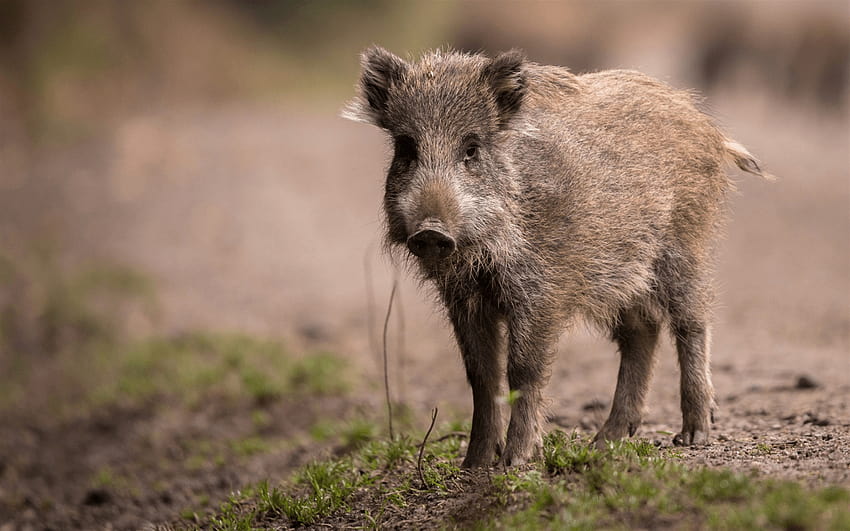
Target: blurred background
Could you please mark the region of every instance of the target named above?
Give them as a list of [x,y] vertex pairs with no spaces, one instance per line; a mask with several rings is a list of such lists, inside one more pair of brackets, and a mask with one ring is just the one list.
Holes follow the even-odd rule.
[[[518,46],[537,62],[560,64],[579,72],[608,68],[636,68],[679,87],[700,89],[718,120],[780,179],[771,185],[741,177],[728,240],[722,248],[723,321],[747,331],[745,337],[780,335],[848,350],[848,228],[848,72],[850,45],[850,14],[846,1],[754,2],[519,2],[271,1],[145,2],[46,0],[2,0],[0,8],[0,255],[5,265],[0,301],[6,364],[14,351],[38,353],[80,327],[51,321],[50,293],[51,277],[99,264],[119,264],[150,280],[156,295],[156,311],[109,308],[110,324],[125,333],[212,328],[261,333],[340,350],[372,371],[380,320],[395,270],[379,253],[381,183],[389,152],[379,131],[337,118],[337,111],[354,92],[360,50],[375,42],[412,59],[422,50],[439,46],[491,53]],[[447,357],[456,386],[463,388],[458,362],[442,319],[414,284],[403,280],[395,328],[401,357],[425,366]]]
[[[30,361],[96,328],[95,319],[74,314],[78,292],[150,291],[154,303],[95,302],[111,319],[101,327],[131,335],[203,329],[233,330],[279,337],[300,346],[328,348],[342,353],[368,374],[379,369],[377,339],[395,269],[379,253],[381,184],[390,153],[379,131],[339,119],[336,112],[353,93],[360,50],[375,42],[409,58],[438,45],[488,53],[518,47],[534,61],[564,65],[577,72],[611,68],[636,68],[677,86],[701,90],[718,121],[762,159],[780,181],[770,185],[739,176],[741,195],[734,198],[730,238],[723,244],[720,277],[723,290],[718,349],[792,354],[822,346],[827,367],[848,350],[850,276],[848,134],[850,15],[846,1],[754,2],[519,2],[271,1],[145,2],[46,0],[0,1],[0,216],[2,365],[26,352]],[[402,276],[398,313],[389,332],[398,354],[393,376],[399,388],[426,404],[446,385],[465,395],[461,366],[444,323],[426,292]],[[566,350],[611,350],[588,337]],[[94,280],[67,280],[91,269]]]
[[[701,90],[712,113],[734,138],[747,145],[780,180],[771,184],[735,174],[741,193],[733,198],[729,238],[722,244],[716,360],[752,368],[751,378],[770,379],[801,359],[824,380],[845,381],[850,343],[850,175],[848,164],[850,10],[846,1],[660,2],[457,2],[212,0],[208,1],[4,0],[0,2],[0,283],[0,378],[14,379],[20,367],[46,362],[52,352],[102,328],[131,337],[199,329],[228,330],[281,338],[294,346],[334,350],[367,375],[379,375],[378,338],[395,269],[379,252],[383,175],[390,153],[379,130],[341,120],[336,113],[354,93],[361,49],[375,42],[407,58],[437,46],[492,53],[517,46],[535,61],[566,66],[577,72],[619,67],[641,70],[677,86]],[[437,398],[469,409],[461,365],[446,326],[426,291],[401,275],[398,309],[390,327],[393,383],[402,400],[427,409]],[[576,393],[609,398],[617,356],[607,342],[581,332],[564,343],[555,374]],[[600,378],[569,378],[570,372],[599,370]],[[672,355],[665,355],[666,372],[675,373]]]
[[[445,46],[489,53],[520,47],[535,61],[567,66],[577,73],[610,68],[633,68],[705,95],[707,108],[731,137],[746,145],[779,180],[770,183],[733,171],[739,192],[730,198],[730,222],[719,252],[719,295],[713,351],[720,443],[698,458],[750,469],[752,433],[808,438],[815,423],[828,433],[790,469],[784,452],[757,458],[782,473],[848,482],[847,426],[850,420],[850,4],[845,0],[715,2],[687,1],[486,2],[199,0],[0,0],[0,529],[42,522],[55,528],[135,528],[180,517],[193,523],[235,490],[263,479],[279,480],[333,443],[340,452],[375,435],[383,427],[382,328],[393,279],[400,285],[387,332],[390,388],[399,415],[424,430],[431,407],[440,406],[440,420],[469,419],[471,399],[451,332],[428,290],[398,271],[380,253],[382,183],[391,152],[381,131],[337,117],[354,92],[361,49],[376,43],[413,60],[424,49]],[[549,387],[550,421],[591,434],[608,412],[619,359],[611,342],[579,327],[562,340]],[[655,438],[678,430],[678,371],[671,343],[664,341],[642,433]]]

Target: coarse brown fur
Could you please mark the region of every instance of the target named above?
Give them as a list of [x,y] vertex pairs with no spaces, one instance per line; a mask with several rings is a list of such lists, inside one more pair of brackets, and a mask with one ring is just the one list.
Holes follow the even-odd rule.
[[[474,414],[465,466],[489,465],[497,454],[508,464],[523,463],[537,455],[541,446],[541,394],[548,377],[554,346],[561,332],[580,316],[611,332],[622,358],[611,414],[595,438],[601,443],[633,434],[640,424],[661,325],[667,322],[676,340],[680,366],[683,427],[674,442],[686,445],[707,443],[714,400],[709,367],[712,247],[722,222],[724,198],[733,187],[723,168],[728,161],[746,171],[763,175],[753,157],[739,144],[727,138],[695,105],[693,96],[636,72],[616,70],[575,76],[564,68],[534,64],[514,50],[492,58],[449,51],[435,51],[409,63],[376,46],[364,51],[359,94],[343,115],[381,127],[393,137],[395,152],[388,174],[384,201],[388,247],[412,256],[423,279],[434,283],[452,323],[473,392]],[[505,444],[498,405],[505,348],[508,385],[515,394]]]

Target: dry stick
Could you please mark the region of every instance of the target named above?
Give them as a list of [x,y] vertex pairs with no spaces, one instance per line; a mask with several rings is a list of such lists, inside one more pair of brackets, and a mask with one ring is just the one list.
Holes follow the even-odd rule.
[[367,302],[367,322],[369,347],[375,359],[376,365],[380,369],[380,355],[375,334],[375,302],[374,287],[372,273],[372,264],[371,255],[373,246],[371,243],[365,251],[363,262]]
[[427,488],[427,484],[426,484],[422,470],[422,459],[424,451],[425,446],[427,442],[429,436],[434,426],[438,411],[437,407],[433,408],[431,423],[426,433],[422,443],[420,447],[417,464],[417,468],[421,482],[422,482],[423,488]]
[[456,432],[451,432],[444,435],[436,439],[435,438],[435,442],[441,442],[450,438],[456,437],[457,438],[466,438],[469,434],[465,432],[455,431]]
[[[465,432],[453,431],[455,432],[450,432],[434,440],[433,442],[441,442],[451,438],[460,438],[462,439],[468,437],[469,434]],[[421,447],[422,443],[420,443],[416,446],[417,448]]]
[[[398,395],[401,404],[406,404],[406,389],[405,372],[406,368],[405,335],[405,318],[403,301],[401,287],[399,287],[397,295],[398,300],[396,312],[398,329],[397,338],[398,378],[397,376]],[[393,278],[397,278],[398,271]]]
[[393,420],[391,399],[390,395],[388,371],[387,338],[389,321],[390,319],[394,300],[398,284],[398,280],[394,279],[389,301],[383,329],[383,366],[385,389],[386,399],[388,414],[388,422],[390,439],[394,440]]

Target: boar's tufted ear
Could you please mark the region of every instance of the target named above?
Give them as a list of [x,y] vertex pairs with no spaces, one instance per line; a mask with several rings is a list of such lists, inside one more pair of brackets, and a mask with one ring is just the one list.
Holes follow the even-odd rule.
[[361,61],[362,71],[359,86],[360,93],[358,98],[348,104],[342,113],[343,117],[357,121],[375,124],[381,127],[386,127],[384,122],[386,107],[391,86],[401,82],[410,67],[406,62],[390,52],[378,46],[373,46],[361,53]]
[[524,69],[526,58],[520,50],[512,50],[500,54],[490,61],[484,68],[481,75],[483,81],[488,84],[493,92],[498,109],[500,126],[504,126],[511,117],[518,111],[527,88],[527,81]]

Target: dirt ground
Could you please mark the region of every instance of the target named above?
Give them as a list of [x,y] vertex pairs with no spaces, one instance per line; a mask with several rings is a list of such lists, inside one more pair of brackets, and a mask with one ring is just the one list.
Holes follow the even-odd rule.
[[[323,113],[264,107],[228,107],[210,111],[160,109],[128,119],[107,139],[40,158],[23,178],[6,184],[0,196],[0,228],[5,241],[13,245],[32,235],[51,235],[77,261],[108,259],[130,264],[155,278],[163,312],[159,325],[170,331],[198,329],[239,330],[287,339],[293,345],[331,350],[347,358],[363,382],[381,377],[375,346],[395,270],[379,253],[382,178],[389,152],[379,131]],[[718,281],[721,288],[713,338],[714,379],[720,408],[710,447],[682,450],[686,461],[799,479],[812,484],[850,484],[850,123],[847,116],[784,108],[776,104],[714,94],[711,99],[716,115],[736,139],[749,147],[779,179],[771,183],[737,174],[739,194],[731,199],[731,220],[719,257]],[[0,504],[0,529],[83,527],[108,521],[114,528],[137,527],[143,522],[170,521],[199,483],[218,495],[264,477],[283,477],[314,453],[290,449],[240,461],[238,467],[201,466],[156,477],[159,456],[180,451],[181,439],[199,433],[214,441],[220,434],[244,431],[248,407],[221,411],[212,403],[194,414],[191,423],[142,410],[100,412],[71,426],[21,414],[8,414],[0,441],[0,497],[24,499],[27,510],[8,515]],[[471,414],[471,398],[449,330],[428,292],[402,275],[399,308],[390,328],[391,384],[396,400],[409,404],[425,429],[429,409],[438,405],[444,420]],[[550,425],[591,432],[603,421],[614,390],[618,359],[612,343],[578,327],[564,335],[548,389]],[[668,446],[679,425],[678,370],[669,340],[663,344],[641,436]],[[151,486],[159,481],[169,487],[117,499],[81,483],[81,478],[106,465],[148,471]],[[356,406],[331,402],[309,405],[286,401],[268,409],[281,439],[306,430],[313,416]],[[364,407],[380,407],[379,391],[364,386],[351,401]],[[39,505],[49,492],[52,506]]]

